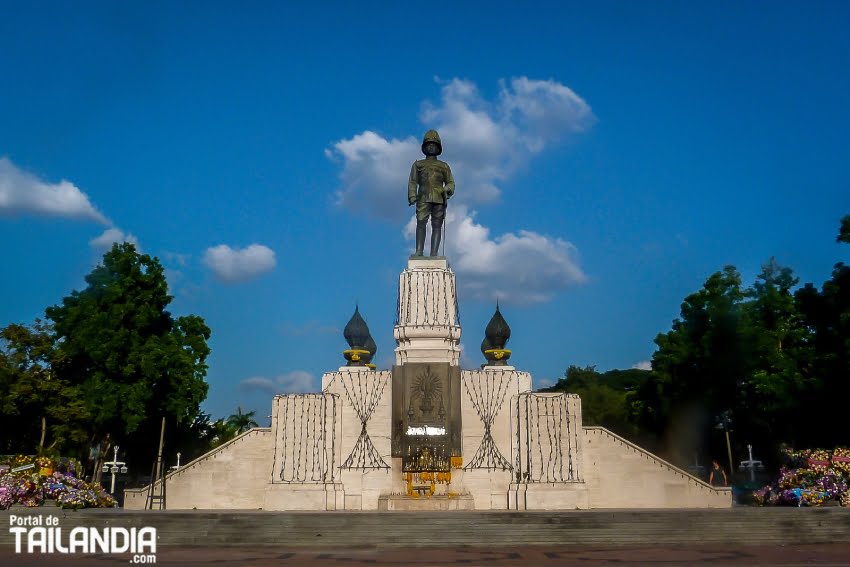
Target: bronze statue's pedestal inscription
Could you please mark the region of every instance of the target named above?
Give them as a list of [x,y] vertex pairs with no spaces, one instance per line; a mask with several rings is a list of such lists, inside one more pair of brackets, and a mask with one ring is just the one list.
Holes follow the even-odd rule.
[[461,372],[459,367],[444,363],[408,363],[392,367],[393,399],[392,457],[402,457],[403,472],[450,471],[451,456],[461,456]]

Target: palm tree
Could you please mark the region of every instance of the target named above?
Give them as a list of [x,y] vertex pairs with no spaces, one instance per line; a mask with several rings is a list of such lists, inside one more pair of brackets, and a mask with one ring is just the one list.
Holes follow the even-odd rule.
[[220,446],[234,438],[237,434],[236,429],[229,424],[224,418],[220,418],[211,424],[208,432],[209,438],[209,449],[213,449]]
[[254,427],[258,427],[258,423],[254,419],[255,411],[243,413],[239,405],[236,413],[230,415],[227,419],[227,425],[236,430],[236,434],[240,434]]

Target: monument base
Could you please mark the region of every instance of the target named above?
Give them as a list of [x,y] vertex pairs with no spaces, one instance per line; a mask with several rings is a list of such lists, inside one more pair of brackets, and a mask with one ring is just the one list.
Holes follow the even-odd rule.
[[345,510],[345,495],[342,483],[314,484],[283,484],[278,483],[267,485],[264,496],[263,509],[276,511],[287,510],[324,511]]
[[421,255],[411,254],[408,259],[414,263],[409,262],[408,267],[430,268],[435,269],[447,269],[448,265],[446,256],[439,256]]
[[510,510],[562,510],[585,509],[589,508],[588,493],[584,483],[542,484],[521,484],[511,483],[508,494],[508,505]]
[[405,495],[381,495],[378,500],[378,511],[438,511],[471,510],[475,510],[474,500],[472,496],[468,494],[448,495],[436,495],[429,497],[424,496],[418,497],[413,497]]

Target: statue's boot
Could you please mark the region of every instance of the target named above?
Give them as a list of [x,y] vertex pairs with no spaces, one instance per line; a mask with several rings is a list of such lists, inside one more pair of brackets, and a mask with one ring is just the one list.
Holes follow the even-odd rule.
[[441,241],[442,233],[442,222],[432,224],[431,245],[430,256],[439,256],[439,249]]
[[416,245],[415,256],[423,256],[424,252],[424,246],[426,234],[427,222],[423,221],[424,222],[417,222],[416,231]]

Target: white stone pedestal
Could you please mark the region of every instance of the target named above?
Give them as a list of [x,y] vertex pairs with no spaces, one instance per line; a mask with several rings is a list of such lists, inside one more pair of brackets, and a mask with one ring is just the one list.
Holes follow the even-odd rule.
[[585,509],[589,508],[589,499],[586,485],[582,482],[574,483],[552,484],[535,484],[511,483],[508,492],[508,504],[510,510],[562,510]]
[[409,258],[407,268],[400,274],[398,300],[398,320],[393,332],[397,343],[395,351],[397,365],[419,362],[448,362],[455,366],[459,365],[461,328],[458,322],[455,276],[444,258]]
[[468,494],[446,495],[427,497],[409,497],[405,495],[393,495],[382,495],[378,501],[378,510],[383,511],[440,511],[463,510],[474,510],[475,506],[472,496]]
[[265,491],[263,505],[263,510],[308,510],[319,511],[324,510],[329,511],[345,509],[345,495],[343,485],[339,483],[311,484],[305,483],[301,484],[268,484]]

